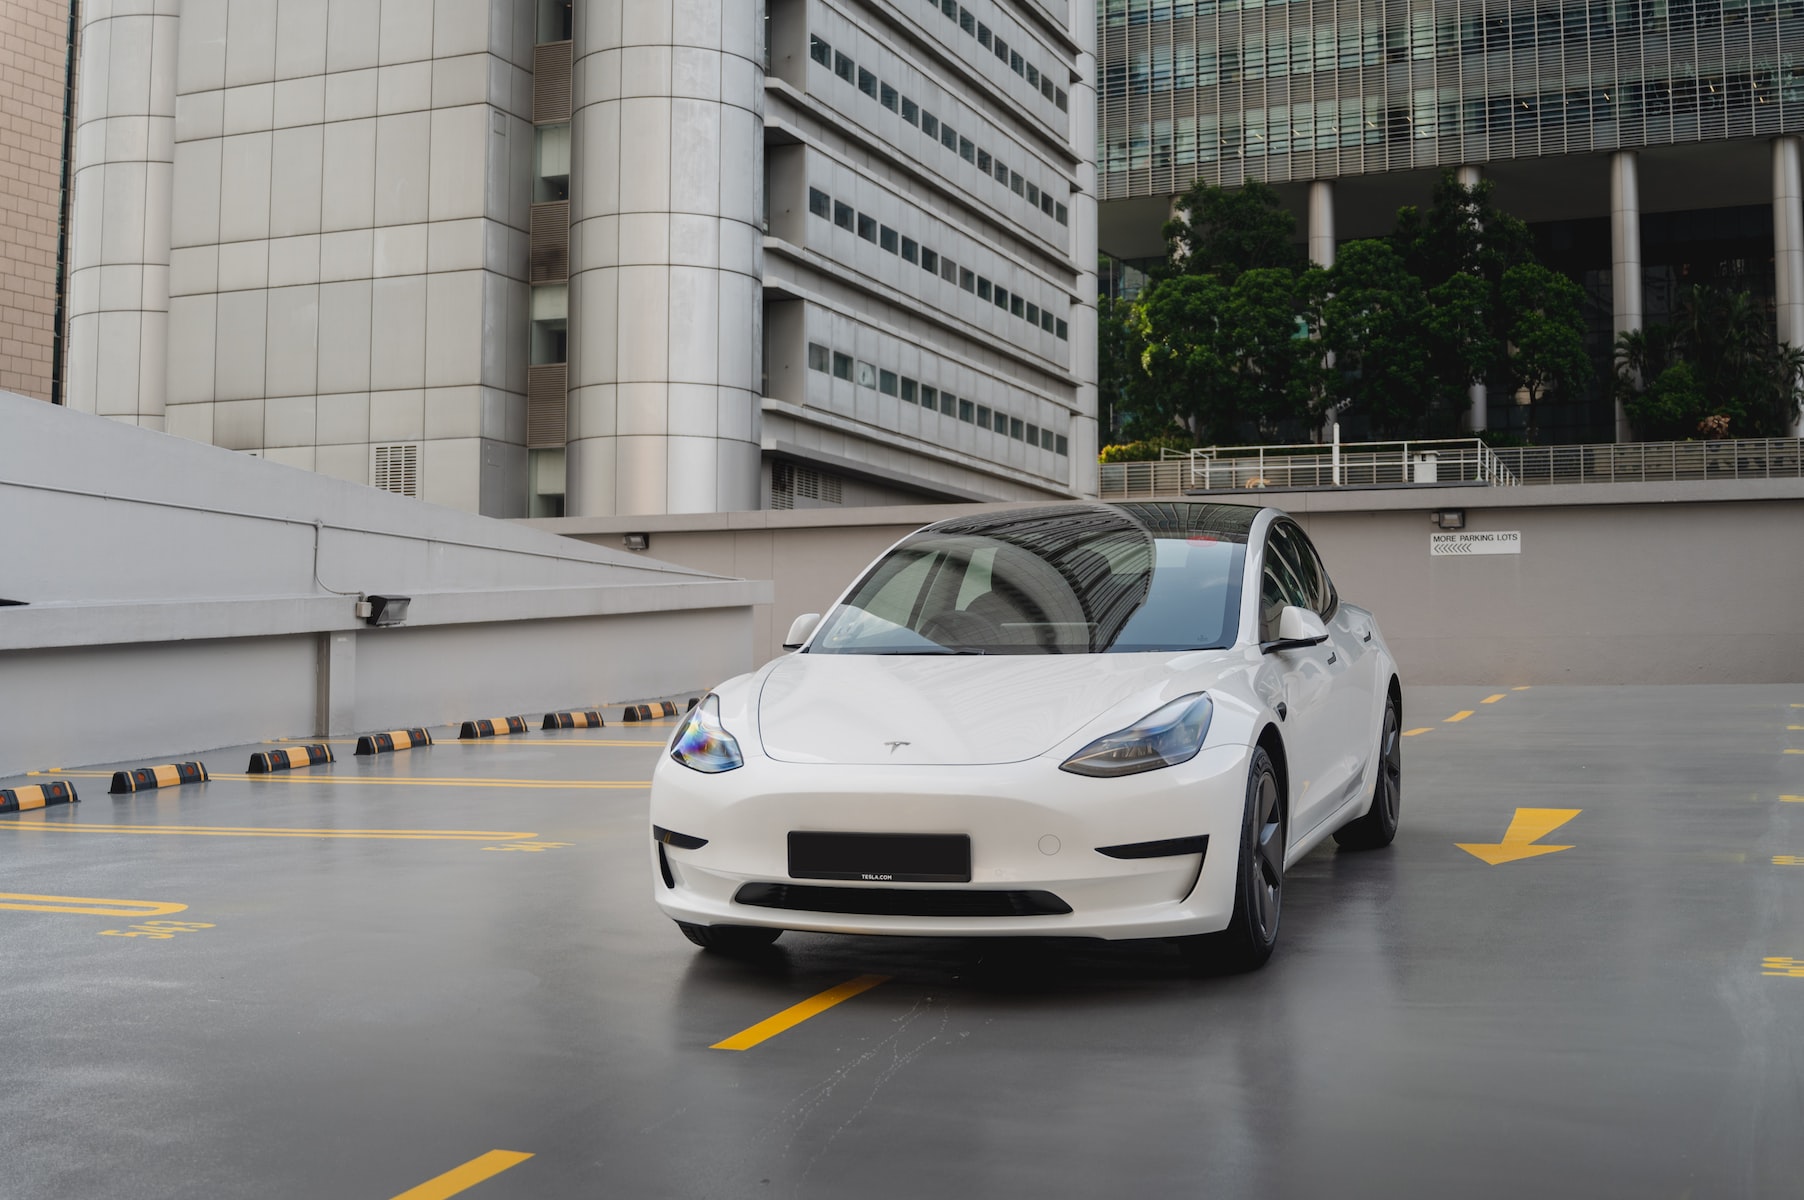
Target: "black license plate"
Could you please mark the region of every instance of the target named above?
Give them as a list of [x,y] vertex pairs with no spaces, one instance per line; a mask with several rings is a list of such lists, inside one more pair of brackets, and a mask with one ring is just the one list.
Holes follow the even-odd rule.
[[789,874],[791,878],[888,882],[969,882],[971,878],[970,838],[966,835],[883,834],[817,832],[789,832],[788,837]]

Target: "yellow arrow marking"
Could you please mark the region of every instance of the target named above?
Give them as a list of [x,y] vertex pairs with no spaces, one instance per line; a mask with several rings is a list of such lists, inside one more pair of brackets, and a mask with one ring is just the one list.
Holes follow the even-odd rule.
[[188,906],[180,903],[30,894],[0,893],[0,909],[9,910],[128,917],[145,917],[166,915],[186,910]]
[[1518,808],[1502,841],[1494,844],[1476,844],[1456,843],[1457,847],[1492,865],[1501,864],[1573,848],[1569,845],[1534,845],[1536,841],[1578,816],[1582,810],[1527,808]]

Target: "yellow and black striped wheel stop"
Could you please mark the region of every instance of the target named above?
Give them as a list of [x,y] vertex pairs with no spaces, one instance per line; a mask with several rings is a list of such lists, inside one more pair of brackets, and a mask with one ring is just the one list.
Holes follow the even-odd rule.
[[204,764],[197,762],[181,762],[114,772],[108,794],[115,795],[175,786],[187,783],[206,782],[209,777]]
[[49,806],[76,803],[78,799],[73,783],[66,781],[57,781],[50,783],[11,789],[0,789],[0,814],[15,813],[34,810]]
[[310,744],[253,754],[247,768],[248,774],[262,774],[333,762],[333,754],[326,744]]

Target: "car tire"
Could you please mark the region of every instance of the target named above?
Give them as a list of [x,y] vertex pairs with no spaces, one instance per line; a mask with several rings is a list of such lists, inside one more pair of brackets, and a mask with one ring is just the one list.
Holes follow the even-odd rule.
[[1283,870],[1286,839],[1284,798],[1272,760],[1263,747],[1255,748],[1250,762],[1241,835],[1237,861],[1234,910],[1226,930],[1181,940],[1187,955],[1198,968],[1243,971],[1255,970],[1270,959],[1276,944],[1281,913]]
[[1344,849],[1360,851],[1384,848],[1392,843],[1399,825],[1401,760],[1400,747],[1400,716],[1395,698],[1388,698],[1386,704],[1378,747],[1376,776],[1372,803],[1366,814],[1335,831],[1333,835],[1338,845]]
[[769,946],[781,936],[782,930],[771,928],[727,925],[705,926],[679,921],[677,925],[690,942],[706,950],[727,955],[746,955]]

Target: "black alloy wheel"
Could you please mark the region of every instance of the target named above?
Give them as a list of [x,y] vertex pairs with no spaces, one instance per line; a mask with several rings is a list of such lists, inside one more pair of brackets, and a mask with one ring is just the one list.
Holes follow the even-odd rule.
[[1372,803],[1368,813],[1335,831],[1334,837],[1338,845],[1349,850],[1370,850],[1383,848],[1391,844],[1399,827],[1401,790],[1400,714],[1395,698],[1387,699],[1377,754],[1377,772]]
[[1250,764],[1236,883],[1235,905],[1229,925],[1223,932],[1182,939],[1182,945],[1199,967],[1248,971],[1260,967],[1270,958],[1277,940],[1281,915],[1286,836],[1284,799],[1272,760],[1263,747],[1255,747]]

